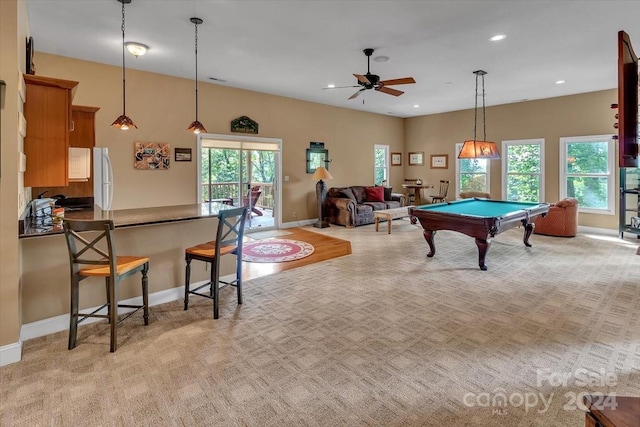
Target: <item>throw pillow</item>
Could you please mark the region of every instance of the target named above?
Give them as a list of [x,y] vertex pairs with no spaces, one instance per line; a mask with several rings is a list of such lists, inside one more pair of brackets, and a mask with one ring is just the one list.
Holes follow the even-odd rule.
[[382,187],[365,187],[365,189],[367,197],[367,201],[370,202],[384,202],[384,188]]
[[390,201],[392,200],[391,196],[392,192],[392,187],[383,187],[384,189],[384,200],[386,201]]

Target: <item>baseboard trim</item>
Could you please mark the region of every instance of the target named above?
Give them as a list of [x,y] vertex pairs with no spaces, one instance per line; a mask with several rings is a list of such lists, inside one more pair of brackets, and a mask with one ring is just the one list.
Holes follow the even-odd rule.
[[[69,326],[69,314],[65,314],[29,323],[23,325],[20,333],[21,342],[31,339],[63,331],[68,330]],[[149,295],[149,307],[153,306],[184,299],[184,286],[179,286],[173,288],[153,293]],[[133,305],[142,303],[142,297],[141,296],[121,301],[120,303]],[[81,324],[89,324],[104,320],[99,318],[88,318]],[[231,275],[220,278],[227,281],[235,276]],[[195,286],[206,283],[206,280],[192,284]],[[82,310],[88,312],[96,309],[97,307]]]
[[3,366],[18,362],[21,360],[22,348],[22,341],[18,341],[18,342],[0,347],[0,367]]
[[280,228],[283,229],[290,228],[308,226],[306,225],[311,225],[317,222],[317,219],[309,219],[305,220],[301,220],[292,222],[282,223]]

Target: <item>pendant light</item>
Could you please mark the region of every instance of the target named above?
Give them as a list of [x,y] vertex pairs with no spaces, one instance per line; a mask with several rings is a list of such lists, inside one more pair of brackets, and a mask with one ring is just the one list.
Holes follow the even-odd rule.
[[195,25],[195,122],[194,120],[186,130],[192,132],[195,134],[206,133],[207,131],[203,125],[198,120],[198,25],[202,24],[203,20],[197,17],[193,17],[189,19]]
[[[460,159],[472,158],[485,159],[498,159],[500,158],[498,150],[495,142],[487,141],[486,134],[486,119],[485,102],[484,77],[487,73],[483,70],[473,71],[476,76],[475,104],[474,133],[473,140],[465,140],[458,157]],[[482,80],[482,102],[483,124],[483,140],[477,140],[477,127],[478,105],[478,80],[481,76]]]
[[126,114],[126,93],[125,89],[126,85],[125,72],[125,4],[129,4],[133,0],[116,0],[122,4],[122,27],[121,25],[122,33],[122,74],[123,82],[122,86],[123,94],[122,98],[123,100],[123,114],[114,121],[111,126],[123,130],[127,130],[131,128],[138,128],[135,124]]

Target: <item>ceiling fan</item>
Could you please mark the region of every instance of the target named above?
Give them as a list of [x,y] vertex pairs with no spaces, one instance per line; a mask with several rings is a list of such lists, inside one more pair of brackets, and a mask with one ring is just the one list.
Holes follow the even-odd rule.
[[400,96],[405,92],[388,87],[392,85],[409,84],[416,83],[413,77],[408,77],[386,80],[380,80],[380,76],[370,73],[370,58],[374,51],[371,47],[363,50],[364,53],[367,57],[367,73],[363,75],[361,74],[352,74],[356,77],[358,85],[327,88],[322,89],[330,89],[354,87],[362,87],[347,99],[351,100],[357,97],[366,90],[371,89],[395,96]]

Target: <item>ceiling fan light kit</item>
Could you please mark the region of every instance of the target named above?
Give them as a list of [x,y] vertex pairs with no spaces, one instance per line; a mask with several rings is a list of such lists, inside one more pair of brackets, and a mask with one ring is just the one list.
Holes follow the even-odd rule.
[[121,27],[122,33],[122,76],[123,82],[122,86],[123,94],[122,98],[123,100],[123,112],[110,126],[123,130],[127,130],[131,128],[137,128],[134,122],[126,114],[126,89],[125,66],[125,4],[130,4],[132,0],[116,0],[122,4],[122,23]]
[[[473,140],[465,140],[458,156],[458,159],[468,159],[472,158],[483,159],[501,159],[495,142],[487,141],[486,134],[486,113],[485,102],[484,77],[487,73],[482,70],[473,71],[476,76],[475,103],[474,116],[474,133]],[[483,140],[477,140],[477,133],[478,99],[478,79],[482,78],[482,102],[483,124],[484,133]]]
[[206,129],[198,119],[198,25],[202,24],[203,20],[197,17],[193,17],[189,19],[195,25],[195,119],[190,125],[186,130],[195,134],[207,133]]

